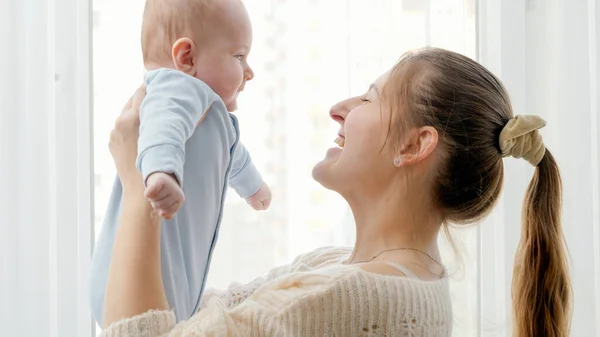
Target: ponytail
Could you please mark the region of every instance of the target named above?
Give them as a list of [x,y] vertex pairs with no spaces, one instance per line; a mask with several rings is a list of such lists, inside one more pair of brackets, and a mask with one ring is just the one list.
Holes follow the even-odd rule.
[[536,169],[526,194],[523,207],[521,239],[517,250],[512,285],[512,294],[514,318],[514,337],[565,337],[569,335],[572,299],[570,278],[568,270],[566,248],[561,223],[561,202],[562,194],[561,179],[558,167],[551,153],[547,149]]

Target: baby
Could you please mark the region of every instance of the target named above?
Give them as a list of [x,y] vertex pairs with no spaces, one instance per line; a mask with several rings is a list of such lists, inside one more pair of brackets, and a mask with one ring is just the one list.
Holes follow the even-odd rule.
[[[160,215],[169,220],[184,202],[184,194],[181,187],[185,143],[216,98],[213,92],[217,94],[229,112],[237,109],[237,95],[244,87],[246,81],[253,78],[253,73],[246,61],[252,40],[250,23],[242,3],[238,1],[200,0],[149,0],[146,4],[142,37],[143,55],[146,68],[150,70],[146,80],[148,94],[142,104],[140,115],[141,124],[139,145],[138,168],[142,173],[146,184],[146,196]],[[267,185],[260,185],[262,181],[242,144],[238,144],[238,149],[233,154],[232,176],[243,175],[238,179],[232,179],[231,185],[254,209],[263,210],[268,206],[270,195]],[[245,162],[249,165],[234,165]]]
[[[264,210],[270,206],[271,192],[252,162],[246,148],[240,143],[237,119],[229,113],[237,109],[237,97],[254,74],[246,61],[252,42],[251,24],[244,6],[239,0],[147,0],[142,24],[142,48],[145,67],[148,71],[145,80],[147,94],[141,105],[137,166],[141,173],[146,187],[145,194],[158,214],[164,218],[161,236],[161,267],[165,291],[170,305],[179,320],[189,318],[198,309],[221,219],[227,183],[256,210]],[[119,216],[122,188],[120,181],[116,179],[103,226],[92,258],[91,285],[92,311],[97,322],[102,325],[102,312],[107,275]]]

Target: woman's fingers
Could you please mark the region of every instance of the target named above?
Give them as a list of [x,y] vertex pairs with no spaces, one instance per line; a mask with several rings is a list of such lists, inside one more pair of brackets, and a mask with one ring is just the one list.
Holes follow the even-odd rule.
[[143,86],[138,87],[134,93],[125,105],[122,111],[120,116],[116,119],[114,128],[117,132],[122,133],[126,136],[128,135],[137,137],[139,125],[139,109],[144,98],[146,94],[146,89],[145,85],[141,85]]
[[125,104],[122,109],[121,115],[122,114],[131,109],[133,101],[133,97],[135,96],[131,96]]
[[141,85],[135,92],[132,98],[132,104],[131,108],[134,110],[132,111],[135,115],[139,115],[139,112],[141,104],[143,100],[146,95],[146,89],[145,85]]
[[131,128],[135,128],[139,127],[139,111],[142,101],[146,94],[146,89],[145,85],[139,86],[134,93],[129,99],[124,106],[121,113],[117,118],[115,122],[115,129],[119,131],[130,132]]
[[132,108],[133,104],[133,100],[135,96],[135,95],[139,89],[138,87],[134,93],[127,101],[124,105],[122,109],[121,115],[122,114],[123,114],[130,110]]
[[128,100],[123,107],[122,110],[121,114],[124,114],[128,112],[133,108],[134,108],[139,111],[139,107],[140,107],[142,101],[146,94],[146,89],[145,84],[142,84],[142,85],[138,87],[134,93]]
[[109,148],[117,169],[117,173],[121,179],[130,174],[136,173],[135,179],[138,179],[135,167],[135,160],[137,156],[137,144],[139,133],[139,108],[146,93],[145,85],[141,85],[134,93],[124,106],[123,110],[116,120],[110,135]]

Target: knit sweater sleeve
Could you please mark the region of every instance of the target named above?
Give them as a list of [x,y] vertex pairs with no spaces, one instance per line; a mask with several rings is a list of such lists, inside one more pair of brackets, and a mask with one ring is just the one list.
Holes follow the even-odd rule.
[[114,323],[101,333],[99,337],[159,337],[168,336],[167,334],[174,329],[176,320],[174,313],[169,311],[157,311],[153,310],[129,319],[125,319]]
[[378,276],[352,268],[332,268],[319,272],[310,272],[289,274],[266,283],[239,305],[230,310],[217,296],[210,300],[204,309],[185,322],[181,322],[171,330],[163,324],[166,312],[152,312],[115,325],[106,337],[164,337],[257,336],[397,336],[447,337],[451,335],[452,314],[447,282],[426,283],[395,277]]
[[261,286],[270,281],[287,274],[294,272],[305,271],[311,268],[315,268],[319,265],[334,262],[339,255],[347,252],[347,249],[341,249],[337,247],[323,247],[307,253],[297,256],[291,263],[279,266],[272,269],[265,275],[257,278],[246,284],[234,282],[224,290],[220,290],[212,288],[207,289],[204,293],[199,307],[199,311],[203,310],[211,300],[217,298],[222,305],[228,309],[232,309],[241,303],[254,293]]
[[232,308],[238,305],[251,295],[255,292],[254,291],[267,282],[287,273],[291,266],[288,264],[272,268],[266,275],[256,278],[250,282],[245,284],[237,282],[235,282],[230,285],[224,290],[212,288],[207,289],[204,293],[199,307],[199,311],[203,310],[211,300],[218,299],[223,306],[227,308]]
[[[360,316],[359,308],[353,308],[351,303],[360,301],[356,294],[357,286],[349,286],[347,277],[333,282],[333,275],[298,273],[279,278],[266,284],[257,290],[242,303],[232,309],[228,309],[225,302],[217,297],[212,298],[204,309],[187,321],[179,323],[172,331],[159,329],[159,319],[167,313],[163,312],[152,312],[111,326],[109,334],[102,337],[169,337],[248,336],[320,336],[337,335],[350,336],[355,335],[345,325],[353,325],[354,316]],[[170,331],[163,335],[158,332]]]
[[[331,283],[331,276],[318,274],[297,273],[278,278],[262,286],[238,306],[228,309],[225,303],[218,298],[211,299],[203,310],[198,313],[187,322],[176,327],[169,336],[176,337],[182,337],[193,331],[193,336],[304,336],[331,335],[323,332],[326,326],[330,327],[336,324],[334,317],[330,317],[332,312],[322,315],[322,308],[326,302],[333,300],[338,291],[339,285]],[[315,334],[311,334],[306,328],[317,329]],[[310,319],[312,315],[314,320]]]

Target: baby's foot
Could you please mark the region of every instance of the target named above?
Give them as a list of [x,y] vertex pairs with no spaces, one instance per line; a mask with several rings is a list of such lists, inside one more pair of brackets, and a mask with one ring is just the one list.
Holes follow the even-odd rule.
[[270,205],[271,199],[271,193],[270,189],[266,183],[263,183],[258,192],[246,199],[247,203],[254,209],[259,211],[268,209]]
[[152,174],[148,177],[146,182],[145,197],[149,199],[155,211],[157,211],[160,216],[166,219],[172,218],[181,206],[184,200],[184,194],[176,179],[173,175],[161,172],[157,172]]

